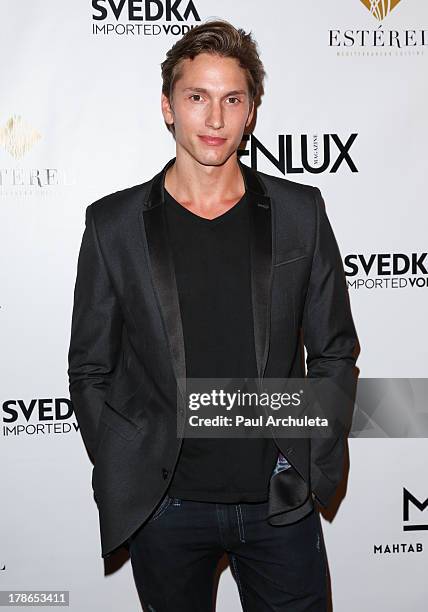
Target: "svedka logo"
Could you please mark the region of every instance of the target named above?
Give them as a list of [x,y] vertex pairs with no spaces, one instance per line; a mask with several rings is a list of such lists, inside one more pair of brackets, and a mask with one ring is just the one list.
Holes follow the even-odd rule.
[[144,36],[154,36],[163,35],[182,36],[194,26],[184,23],[190,20],[201,21],[200,17],[193,0],[92,0],[93,17],[92,34],[97,35]]
[[359,289],[364,288],[369,289],[428,288],[428,269],[427,252],[401,253],[385,253],[372,253],[368,255],[355,253],[347,254],[344,259],[345,274],[348,278],[347,282],[348,288]]
[[278,146],[276,151],[272,151],[253,134],[244,136],[243,141],[250,141],[249,150],[243,149],[238,149],[238,157],[250,156],[250,166],[257,170],[259,153],[283,174],[300,174],[306,172],[314,174],[319,174],[325,172],[335,173],[340,169],[346,168],[352,172],[359,172],[350,154],[350,150],[358,134],[353,133],[345,137],[334,134],[312,135],[302,134],[298,136],[290,134],[285,135],[281,134],[277,136]]
[[62,434],[80,430],[77,423],[70,421],[74,414],[71,402],[68,398],[45,398],[41,399],[31,399],[28,404],[23,399],[12,399],[4,401],[2,406],[3,412],[3,437],[26,435],[36,436],[39,435],[45,436],[48,434]]
[[423,55],[423,49],[428,43],[428,30],[419,27],[402,29],[384,29],[383,21],[388,18],[392,10],[399,4],[401,0],[359,0],[368,9],[367,18],[373,21],[373,17],[381,23],[376,29],[369,29],[364,22],[360,27],[354,27],[343,29],[329,29],[328,43],[331,48],[336,48],[338,56],[366,55],[371,56]]

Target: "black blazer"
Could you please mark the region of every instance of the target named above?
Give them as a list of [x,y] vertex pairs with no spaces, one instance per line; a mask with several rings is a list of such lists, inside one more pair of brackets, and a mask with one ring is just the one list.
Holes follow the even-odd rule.
[[[93,465],[92,484],[99,511],[102,558],[127,541],[130,536],[153,512],[167,491],[183,440],[177,433],[177,417],[183,425],[186,414],[183,396],[176,395],[186,374],[183,334],[172,258],[166,235],[164,208],[164,177],[173,157],[156,176],[146,182],[103,197],[86,208],[86,223],[78,260],[68,360],[70,397],[85,445]],[[352,398],[356,381],[357,336],[352,319],[341,256],[318,188],[279,178],[251,169],[238,160],[245,184],[250,213],[252,293],[256,358],[260,378],[305,377],[303,343],[307,350],[307,376],[333,377]],[[334,439],[278,438],[276,444],[292,466],[270,478],[268,522],[278,525],[293,523],[312,510],[315,496],[323,506],[328,505],[342,476],[346,435]]]

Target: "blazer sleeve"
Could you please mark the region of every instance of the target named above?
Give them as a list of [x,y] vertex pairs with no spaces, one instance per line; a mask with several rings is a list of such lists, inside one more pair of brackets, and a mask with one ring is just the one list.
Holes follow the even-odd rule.
[[340,434],[328,437],[311,437],[311,478],[312,488],[322,505],[327,506],[343,475],[347,433],[346,428],[352,421],[357,378],[357,371],[355,364],[359,353],[358,340],[351,313],[348,291],[340,251],[327,215],[323,198],[319,189],[315,187],[316,217],[316,236],[310,278],[304,308],[302,323],[303,339],[307,352],[307,377],[321,379],[315,383],[316,397],[322,410],[326,409],[327,414],[339,425]]
[[92,203],[86,208],[85,225],[78,258],[77,273],[74,290],[74,301],[72,315],[70,343],[68,354],[68,372],[70,397],[83,440],[92,462],[95,453],[96,437],[99,417],[104,404],[104,399],[117,362],[120,348],[123,323],[122,313],[108,274],[100,248],[94,218]]

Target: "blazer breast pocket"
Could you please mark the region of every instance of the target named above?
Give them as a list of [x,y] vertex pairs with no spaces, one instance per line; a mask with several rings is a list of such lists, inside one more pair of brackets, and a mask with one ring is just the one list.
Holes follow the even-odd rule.
[[298,247],[284,251],[278,253],[278,261],[274,262],[274,267],[277,267],[295,262],[308,257],[308,252],[306,247]]

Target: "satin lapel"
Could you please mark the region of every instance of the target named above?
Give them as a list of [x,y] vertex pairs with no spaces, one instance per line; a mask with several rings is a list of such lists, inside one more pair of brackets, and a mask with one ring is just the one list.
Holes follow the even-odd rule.
[[250,220],[251,283],[252,287],[252,300],[255,348],[259,377],[263,377],[269,349],[270,331],[271,287],[273,273],[272,256],[272,237],[273,233],[271,207],[271,199],[267,194],[263,184],[252,169],[239,162],[241,167],[246,185],[246,191],[248,200]]
[[168,162],[161,172],[154,177],[151,189],[147,195],[144,208],[142,212],[143,226],[147,243],[153,284],[160,308],[161,315],[169,344],[174,372],[183,398],[185,398],[185,387],[183,383],[186,376],[185,351],[182,324],[173,258],[168,238],[164,202],[164,178],[166,170],[175,160],[175,158]]
[[[167,169],[176,161],[174,157],[164,167],[161,172],[153,178],[152,185],[145,198],[142,213],[142,222],[148,248],[153,283],[170,348],[174,371],[181,391],[185,399],[185,388],[180,380],[186,378],[185,351],[182,324],[173,258],[168,239],[164,205],[164,180]],[[272,262],[272,228],[271,201],[262,182],[253,170],[238,160],[244,181],[248,201],[250,236],[251,280],[255,349],[259,378],[263,376],[269,348],[271,283],[273,271]]]

